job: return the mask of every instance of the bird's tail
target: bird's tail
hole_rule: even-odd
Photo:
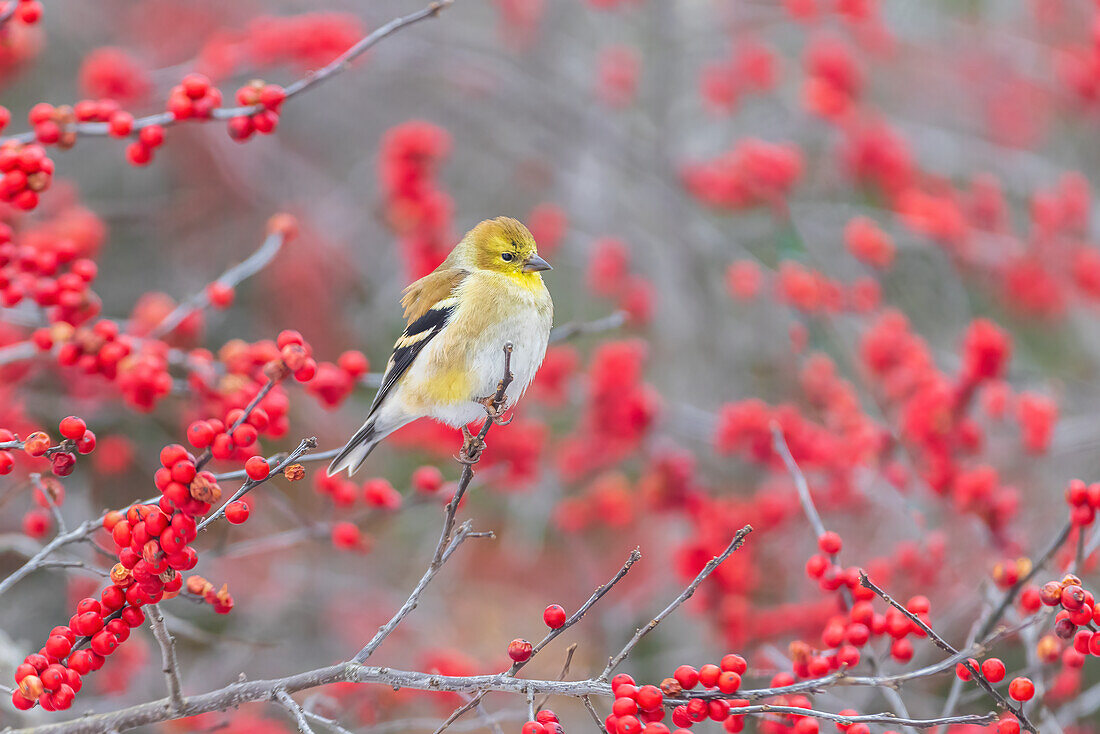
[[[328,476],[332,476],[347,468],[349,478],[357,471],[370,453],[389,432],[378,432],[375,427],[375,421],[372,417],[354,435],[336,457],[332,461],[327,470]]]

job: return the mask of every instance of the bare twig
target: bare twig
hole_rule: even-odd
[[[263,269],[278,253],[285,240],[285,235],[279,230],[268,234],[259,248],[245,260],[228,269],[214,281],[233,288],[244,280]],[[160,338],[170,333],[192,313],[210,305],[208,291],[204,288],[183,301],[149,332],[148,338]]]
[[[590,696],[586,695],[581,697],[586,708],[599,730],[604,734],[609,734],[604,723],[595,709]]]
[[[303,710],[291,697],[285,689],[277,689],[274,693],[273,698],[289,710],[295,719],[298,730],[300,734],[315,734],[309,725]]]
[[[635,646],[666,617],[693,595],[697,587],[723,562],[743,544],[745,538],[752,530],[751,525],[746,525],[737,532],[725,550],[718,556],[710,560],[696,577],[675,600],[657,615],[645,626],[637,630],[635,634],[621,651],[611,659],[607,666],[597,679],[603,681],[630,653]]]
[[[166,625],[158,604],[150,604],[146,607],[152,612],[149,616],[150,625],[160,649],[163,663],[163,671],[165,675],[169,694],[169,704],[174,713],[180,713],[186,704],[182,694],[181,679],[173,639]]]
[[[899,603],[871,581],[864,572],[860,570],[860,584],[869,589],[890,605],[906,616],[912,622],[924,631],[932,642],[949,654],[955,655],[959,652],[949,644],[918,616]],[[1033,734],[1039,734],[1037,730],[1024,713],[1022,706],[1015,706],[1001,695],[985,677],[980,668],[963,658],[960,663],[969,671],[974,680],[996,700],[998,704],[1016,716],[1022,726]]]
[[[298,447],[278,464],[272,468],[268,476],[260,480],[247,480],[220,508],[197,525],[197,530],[201,531],[224,515],[227,506],[233,502],[238,500],[253,489],[279,474],[284,468],[312,449],[316,447],[316,439],[311,437],[302,440]]]
[[[774,450],[780,457],[792,477],[804,512],[810,522],[817,537],[827,533],[824,525],[813,501],[808,484],[801,470],[793,458],[779,423],[773,420],[769,426],[772,433]]]
[[[590,608],[611,590],[629,571],[632,566],[642,557],[639,549],[634,549],[626,561],[616,574],[608,582],[597,588],[586,602],[558,628],[550,631],[540,642],[533,646],[531,654],[527,660],[520,662],[514,662],[510,668],[500,675],[504,677],[513,677],[544,648],[553,640],[581,620]],[[488,691],[482,691],[469,701],[454,710],[450,716],[439,725],[434,734],[440,734],[459,718],[479,704]]]
[[[587,322],[573,322],[561,325],[552,329],[549,339],[549,343],[555,343],[583,335],[599,333],[620,328],[626,321],[627,315],[625,311],[617,311],[607,316]]]
[[[43,547],[22,565],[0,583],[0,596],[6,592],[19,581],[34,571],[42,567],[47,558],[58,549],[65,546],[82,540],[91,535],[94,531],[102,526],[103,516],[86,521],[72,530],[65,533],[61,533]]]
[[[1060,547],[1064,544],[1072,529],[1072,523],[1067,522],[1037,560],[1033,562],[1031,570],[1022,577],[1005,592],[1000,603],[993,609],[978,631],[977,638],[980,639],[990,634],[994,627],[1014,601],[1019,591],[1031,581],[1051,559]]]
[[[398,611],[351,660],[355,663],[361,663],[370,657],[373,653],[411,611],[416,607],[421,594],[434,577],[441,567],[468,537],[484,537],[481,533],[476,534],[471,532],[471,524],[468,520],[458,530],[438,558],[434,558],[428,569],[422,577],[406,601]]]

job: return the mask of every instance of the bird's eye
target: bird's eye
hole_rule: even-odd
[[[514,257],[512,253],[508,252],[504,252],[501,256],[504,261],[508,262],[512,261]]]

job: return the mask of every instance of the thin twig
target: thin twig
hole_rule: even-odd
[[[302,709],[291,697],[284,689],[277,689],[272,697],[290,711],[294,718],[300,734],[315,734],[307,721],[306,715]]]
[[[586,708],[599,730],[604,734],[608,734],[605,724],[596,711],[591,701],[591,696],[586,695],[581,697]]]
[[[253,489],[279,474],[284,468],[311,450],[316,447],[316,438],[311,437],[302,440],[298,447],[271,470],[266,478],[258,480],[248,480],[224,503],[213,513],[198,524],[197,530],[201,531],[224,515],[227,506],[233,502],[238,500]]]
[[[513,677],[543,649],[553,640],[582,619],[589,609],[612,589],[628,573],[630,569],[641,557],[640,550],[636,548],[631,553],[625,563],[609,581],[597,588],[586,602],[558,628],[550,631],[541,641],[532,647],[531,655],[523,662],[514,662],[509,669],[501,674],[502,677]],[[441,734],[456,720],[479,704],[488,691],[484,691],[453,711],[437,728],[434,734]]]
[[[869,589],[908,618],[914,624],[921,628],[933,643],[949,654],[958,654],[957,650],[948,643],[918,616],[896,601],[870,580],[864,572],[860,571],[859,575],[861,585]],[[969,671],[975,682],[983,688],[1004,708],[1016,716],[1022,726],[1033,734],[1040,734],[1024,713],[1022,706],[1016,707],[1006,699],[992,685],[986,678],[979,667],[964,659],[960,663]]]
[[[1031,570],[1022,577],[1005,592],[1000,603],[991,612],[978,631],[977,638],[981,639],[989,634],[1013,602],[1020,590],[1032,580],[1051,559],[1060,547],[1064,544],[1072,529],[1072,523],[1067,522],[1058,534],[1035,562],[1033,562]]]
[[[355,663],[361,663],[370,657],[373,653],[401,622],[417,605],[420,595],[434,577],[440,568],[450,557],[466,538],[474,535],[471,531],[471,524],[468,520],[458,530],[438,559],[434,559],[406,601],[398,611],[387,623],[382,626],[374,636],[351,660]]]
[[[696,577],[684,590],[680,595],[646,625],[637,630],[635,634],[621,651],[611,659],[607,666],[597,679],[603,681],[630,653],[635,646],[666,617],[693,595],[697,587],[723,562],[743,544],[745,538],[752,530],[751,525],[745,525],[734,536],[727,548],[718,556],[710,560]]]
[[[598,333],[619,328],[626,322],[627,315],[625,311],[617,311],[607,316],[587,322],[573,322],[561,325],[552,329],[549,339],[549,343],[555,343],[573,338],[577,336]]]
[[[278,253],[285,240],[285,234],[279,231],[275,231],[268,234],[259,248],[243,261],[229,268],[214,281],[233,288],[244,280],[258,272],[271,262]],[[155,339],[160,338],[170,333],[192,313],[205,308],[211,304],[207,289],[204,288],[182,302],[153,328],[148,334],[148,338]]]
[[[792,455],[779,423],[773,420],[769,426],[773,437],[773,446],[775,451],[780,457],[793,479],[804,512],[810,522],[817,537],[824,535],[826,530],[814,503],[805,477]]]
[[[146,607],[152,612],[149,616],[150,625],[161,651],[164,672],[166,679],[171,709],[174,713],[180,713],[184,709],[186,702],[182,694],[181,680],[174,642],[165,622],[158,604],[150,604]]]

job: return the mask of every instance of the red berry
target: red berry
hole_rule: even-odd
[[[62,659],[68,655],[72,648],[72,641],[65,637],[60,635],[51,635],[47,640],[45,647],[47,654],[55,658]]]
[[[351,522],[343,521],[334,524],[331,533],[332,544],[337,548],[344,549],[355,549],[360,545],[361,535],[359,528]]]
[[[747,663],[742,656],[735,654],[727,654],[720,660],[720,668],[724,671],[730,671],[742,675],[747,671]]]
[[[412,476],[412,484],[414,489],[420,492],[427,493],[435,493],[442,487],[444,480],[443,476],[440,470],[433,466],[422,466],[415,470]]]
[[[213,440],[216,434],[208,422],[204,421],[195,421],[188,427],[187,436],[189,443],[196,448],[206,448]]]
[[[511,659],[516,662],[526,662],[531,656],[534,645],[525,639],[517,638],[510,643],[508,647],[508,654]]]
[[[133,115],[127,112],[119,110],[113,113],[108,122],[108,130],[110,135],[114,137],[126,137],[132,132],[134,120]]]
[[[699,681],[699,674],[694,667],[687,665],[681,665],[674,671],[673,676],[683,689],[689,690],[695,687]]]
[[[249,518],[249,507],[244,501],[235,501],[230,503],[226,506],[225,515],[226,519],[232,524],[242,524]]]
[[[69,416],[61,420],[59,427],[60,433],[66,438],[76,441],[82,439],[87,428],[86,424],[81,418],[74,416]]]
[[[148,149],[152,149],[160,146],[164,140],[164,128],[160,125],[148,125],[139,131],[138,136],[140,143]]]
[[[645,711],[651,711],[660,708],[663,702],[664,697],[660,689],[653,685],[644,685],[638,689],[635,699],[639,707]]]
[[[552,629],[559,629],[565,624],[566,618],[565,610],[560,605],[552,604],[544,609],[543,619],[546,625]]]
[[[235,295],[235,291],[233,287],[220,281],[216,281],[207,285],[206,294],[212,306],[219,309],[223,309],[229,307],[233,303]]]
[[[245,464],[245,470],[250,479],[254,481],[260,481],[267,478],[270,473],[270,468],[265,458],[258,456],[253,456],[248,459]]]
[[[990,682],[995,683],[1003,680],[1006,673],[1006,667],[1000,659],[996,658],[990,658],[982,662],[981,669],[983,676]]]
[[[722,671],[717,665],[711,664],[704,664],[699,670],[699,681],[702,686],[709,688],[714,688],[717,684],[718,678]]]
[[[956,666],[956,674],[959,679],[965,681],[970,681],[972,677],[972,674],[965,664],[959,662]],[[977,669],[978,665],[977,661],[970,657],[967,662],[974,668]]]
[[[831,531],[827,531],[818,537],[818,545],[820,550],[825,554],[832,555],[839,553],[842,547],[842,540],[839,534]]]
[[[1009,694],[1011,698],[1017,701],[1028,701],[1035,695],[1035,688],[1034,684],[1029,678],[1023,677],[1017,677],[1009,684]]]

